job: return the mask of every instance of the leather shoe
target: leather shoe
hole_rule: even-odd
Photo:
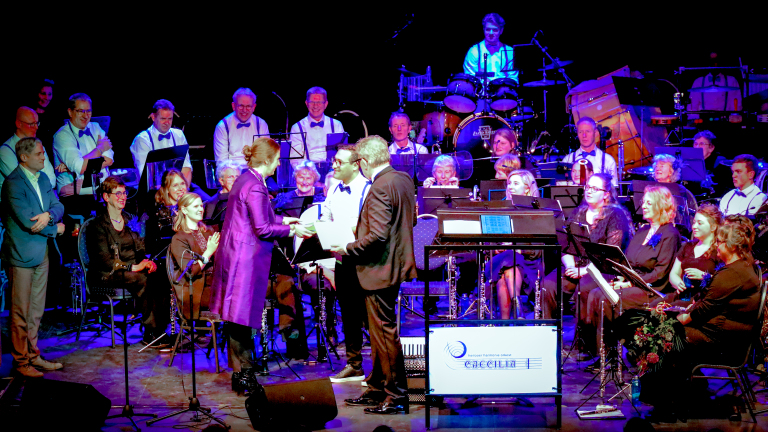
[[[383,397],[378,392],[367,390],[362,395],[357,398],[351,399],[345,399],[345,403],[348,405],[357,406],[375,406],[379,405],[382,401]]]
[[[63,368],[63,364],[56,362],[51,362],[44,359],[40,356],[36,356],[30,363],[33,367],[39,370],[47,371],[51,371],[58,370]]]
[[[365,408],[364,412],[368,414],[378,414],[391,415],[401,413],[409,414],[409,402],[407,398],[403,398],[399,399],[394,399],[386,400],[383,402],[372,408]]]

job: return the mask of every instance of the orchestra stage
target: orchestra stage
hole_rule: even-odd
[[[46,373],[45,379],[91,384],[112,402],[111,415],[119,414],[124,401],[123,349],[118,335],[116,348],[110,348],[109,332],[84,331],[79,342],[75,340],[75,332],[56,337],[57,324],[51,321],[55,314],[49,311],[43,318],[40,346],[45,357],[65,364],[64,370]],[[172,367],[168,367],[169,356],[150,349],[139,354],[141,334],[137,325],[129,328],[129,362],[131,403],[137,413],[154,413],[161,416],[187,407],[192,390],[189,353],[177,357]],[[447,399],[445,408],[431,408],[431,430],[448,431],[476,430],[481,431],[515,431],[544,430],[555,425],[556,411],[551,398],[531,399],[534,405],[530,408],[513,404],[502,398],[483,400]],[[230,425],[232,431],[253,431],[245,407],[246,397],[235,395],[230,388],[231,369],[226,367],[226,355],[221,355],[222,372],[216,375],[213,353],[208,359],[204,350],[196,350],[198,396],[202,406],[211,408],[215,415]],[[397,431],[425,431],[424,405],[412,405],[409,415],[380,416],[364,414],[362,407],[346,407],[343,399],[357,397],[364,390],[359,381],[333,384],[339,415],[325,426],[328,431],[372,431],[376,426],[384,424]],[[589,364],[568,360],[564,374],[563,430],[622,431],[628,419],[638,416],[627,399],[618,405],[626,420],[579,420],[574,411],[583,400],[597,389],[597,383],[592,381],[582,396],[579,392],[593,375],[582,370]],[[750,422],[748,413],[743,414],[743,422],[729,422],[724,406],[718,413],[717,403],[714,407],[702,407],[694,416],[705,412],[710,419],[689,419],[687,423],[655,424],[656,430],[756,430],[768,426],[766,417],[758,415],[758,426]],[[18,377],[9,385],[9,379],[3,378],[0,385],[6,392],[0,400],[0,430],[23,430],[5,427],[19,420],[20,402],[24,385]],[[145,418],[135,418],[144,431],[201,430],[208,424],[192,422],[190,414],[184,414],[147,426]],[[4,312],[0,319],[0,326],[3,330],[3,359],[0,376],[8,377],[12,362],[7,327],[8,313]],[[333,375],[327,364],[311,366],[292,362],[292,366],[303,379],[313,379]],[[403,335],[423,336],[423,320],[403,310]],[[270,361],[270,372],[284,377],[270,376],[260,380],[264,384],[296,380],[289,370]],[[127,431],[133,429],[126,418],[106,420],[103,431]],[[63,430],[77,430],[78,418],[74,412],[70,417],[59,419]],[[573,333],[572,316],[566,322],[565,346],[569,348]],[[370,371],[370,348],[364,348],[364,369]],[[32,430],[33,419],[23,418],[24,430]],[[758,394],[758,409],[765,407],[765,394]],[[45,417],[46,407],[40,406],[34,412]],[[638,409],[646,415],[651,407],[644,405]],[[715,383],[708,388],[714,393],[720,386]],[[728,392],[722,389],[715,393],[720,398]],[[606,394],[612,394],[616,391],[611,383]],[[585,406],[594,410],[594,399]],[[335,361],[336,371],[343,365],[340,361]],[[310,341],[310,351],[314,345],[313,336]],[[343,343],[339,348],[343,359]],[[295,415],[303,415],[298,408]]]

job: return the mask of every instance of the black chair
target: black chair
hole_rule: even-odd
[[[95,322],[99,327],[99,336],[102,327],[110,329],[111,333],[111,346],[115,348],[115,336],[114,311],[115,305],[125,300],[124,304],[133,299],[132,295],[127,289],[121,288],[97,286],[90,286],[87,281],[88,266],[90,262],[86,246],[86,239],[87,227],[94,218],[90,218],[82,224],[78,237],[78,252],[83,272],[83,281],[86,291],[86,302],[75,340],[79,341],[80,335],[86,320],[87,311],[90,305],[95,305],[102,309],[104,298],[109,302],[109,315],[110,319],[109,324],[104,323],[102,317],[107,311],[99,311]],[[137,317],[128,321],[134,323],[140,322],[138,317]],[[129,307],[126,303],[122,307]]]
[[[764,315],[764,306],[766,299],[766,294],[768,290],[768,281],[763,282],[761,270],[756,266],[755,268],[760,280],[760,288],[761,292],[759,305],[755,325],[753,329],[754,334],[746,350],[743,361],[738,365],[726,365],[704,364],[697,365],[692,369],[691,376],[691,380],[698,379],[730,381],[736,392],[736,384],[741,391],[741,397],[754,422],[757,423],[755,411],[756,396],[748,378],[748,370],[747,365],[752,354],[754,348],[759,341]],[[703,369],[719,370],[727,372],[727,376],[707,375],[694,375]]]

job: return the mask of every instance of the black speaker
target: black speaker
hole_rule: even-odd
[[[21,411],[32,430],[49,430],[60,429],[65,425],[76,430],[90,431],[100,429],[109,413],[111,406],[111,401],[91,385],[71,382],[42,379],[26,380],[21,399]]]
[[[291,426],[321,427],[338,416],[338,410],[332,385],[328,378],[305,380],[264,386],[263,391],[252,394],[246,401],[246,408],[253,427],[258,430],[270,430],[287,428]]]

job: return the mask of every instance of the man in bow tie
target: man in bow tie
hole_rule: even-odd
[[[363,342],[362,328],[367,321],[363,292],[360,286],[355,265],[350,256],[342,256],[340,261],[336,260],[335,268],[336,282],[336,292],[341,312],[345,342],[347,364],[342,371],[330,378],[331,382],[362,381],[364,377],[361,354]],[[332,162],[334,180],[340,180],[330,191],[322,206],[320,221],[330,221],[346,223],[351,231],[356,227],[360,211],[370,188],[371,183],[359,172],[359,156],[354,145],[340,146]]]
[[[597,129],[595,121],[589,117],[581,117],[577,123],[577,131],[580,144],[580,148],[564,157],[562,162],[571,165],[576,161],[581,159],[585,159],[591,162],[595,173],[604,173],[610,175],[612,178],[611,182],[614,187],[618,187],[618,182],[616,162],[612,156],[605,153],[597,147],[596,135]]]
[[[54,166],[59,167],[60,163],[66,165],[66,171],[58,173],[56,179],[57,188],[61,203],[67,208],[67,214],[83,215],[87,218],[96,207],[92,187],[82,188],[83,176],[87,168],[88,160],[104,157],[101,173],[104,179],[110,175],[107,167],[112,166],[114,159],[114,153],[111,142],[97,122],[91,122],[92,112],[92,101],[89,96],[83,93],[76,93],[69,98],[69,106],[68,111],[69,121],[57,131],[53,138],[54,158]]]
[[[156,102],[153,106],[153,111],[150,117],[153,121],[153,125],[138,134],[134,139],[130,149],[134,161],[134,165],[141,175],[144,169],[147,156],[150,151],[177,146],[188,145],[186,138],[182,130],[176,128],[172,128],[173,119],[175,111],[174,105],[168,100],[162,99]],[[183,163],[182,174],[189,185],[191,183],[192,175],[192,166],[188,152]]]
[[[226,160],[231,160],[246,165],[242,150],[245,145],[251,145],[256,138],[270,134],[266,121],[253,114],[256,107],[257,97],[250,88],[239,88],[232,96],[232,106],[233,112],[228,115],[217,124],[213,135],[215,161],[219,164]]]
[[[720,209],[724,216],[738,214],[753,217],[768,198],[754,182],[758,165],[758,161],[754,156],[746,154],[742,154],[733,159],[733,163],[731,167],[733,183],[735,188],[724,195],[720,202]]]
[[[293,125],[291,129],[291,142],[290,163],[294,167],[300,163],[302,159],[308,159],[318,163],[326,162],[327,155],[326,151],[327,139],[327,133],[343,133],[344,129],[340,121],[325,116],[324,112],[328,105],[327,91],[320,87],[312,87],[307,91],[305,103],[308,109],[308,116]]]
[[[418,154],[428,154],[429,152],[425,146],[415,143],[411,141],[409,135],[412,129],[409,116],[403,112],[393,112],[389,120],[389,129],[392,135],[394,143],[389,146],[389,153],[397,155],[402,154],[414,154],[414,148]]]

